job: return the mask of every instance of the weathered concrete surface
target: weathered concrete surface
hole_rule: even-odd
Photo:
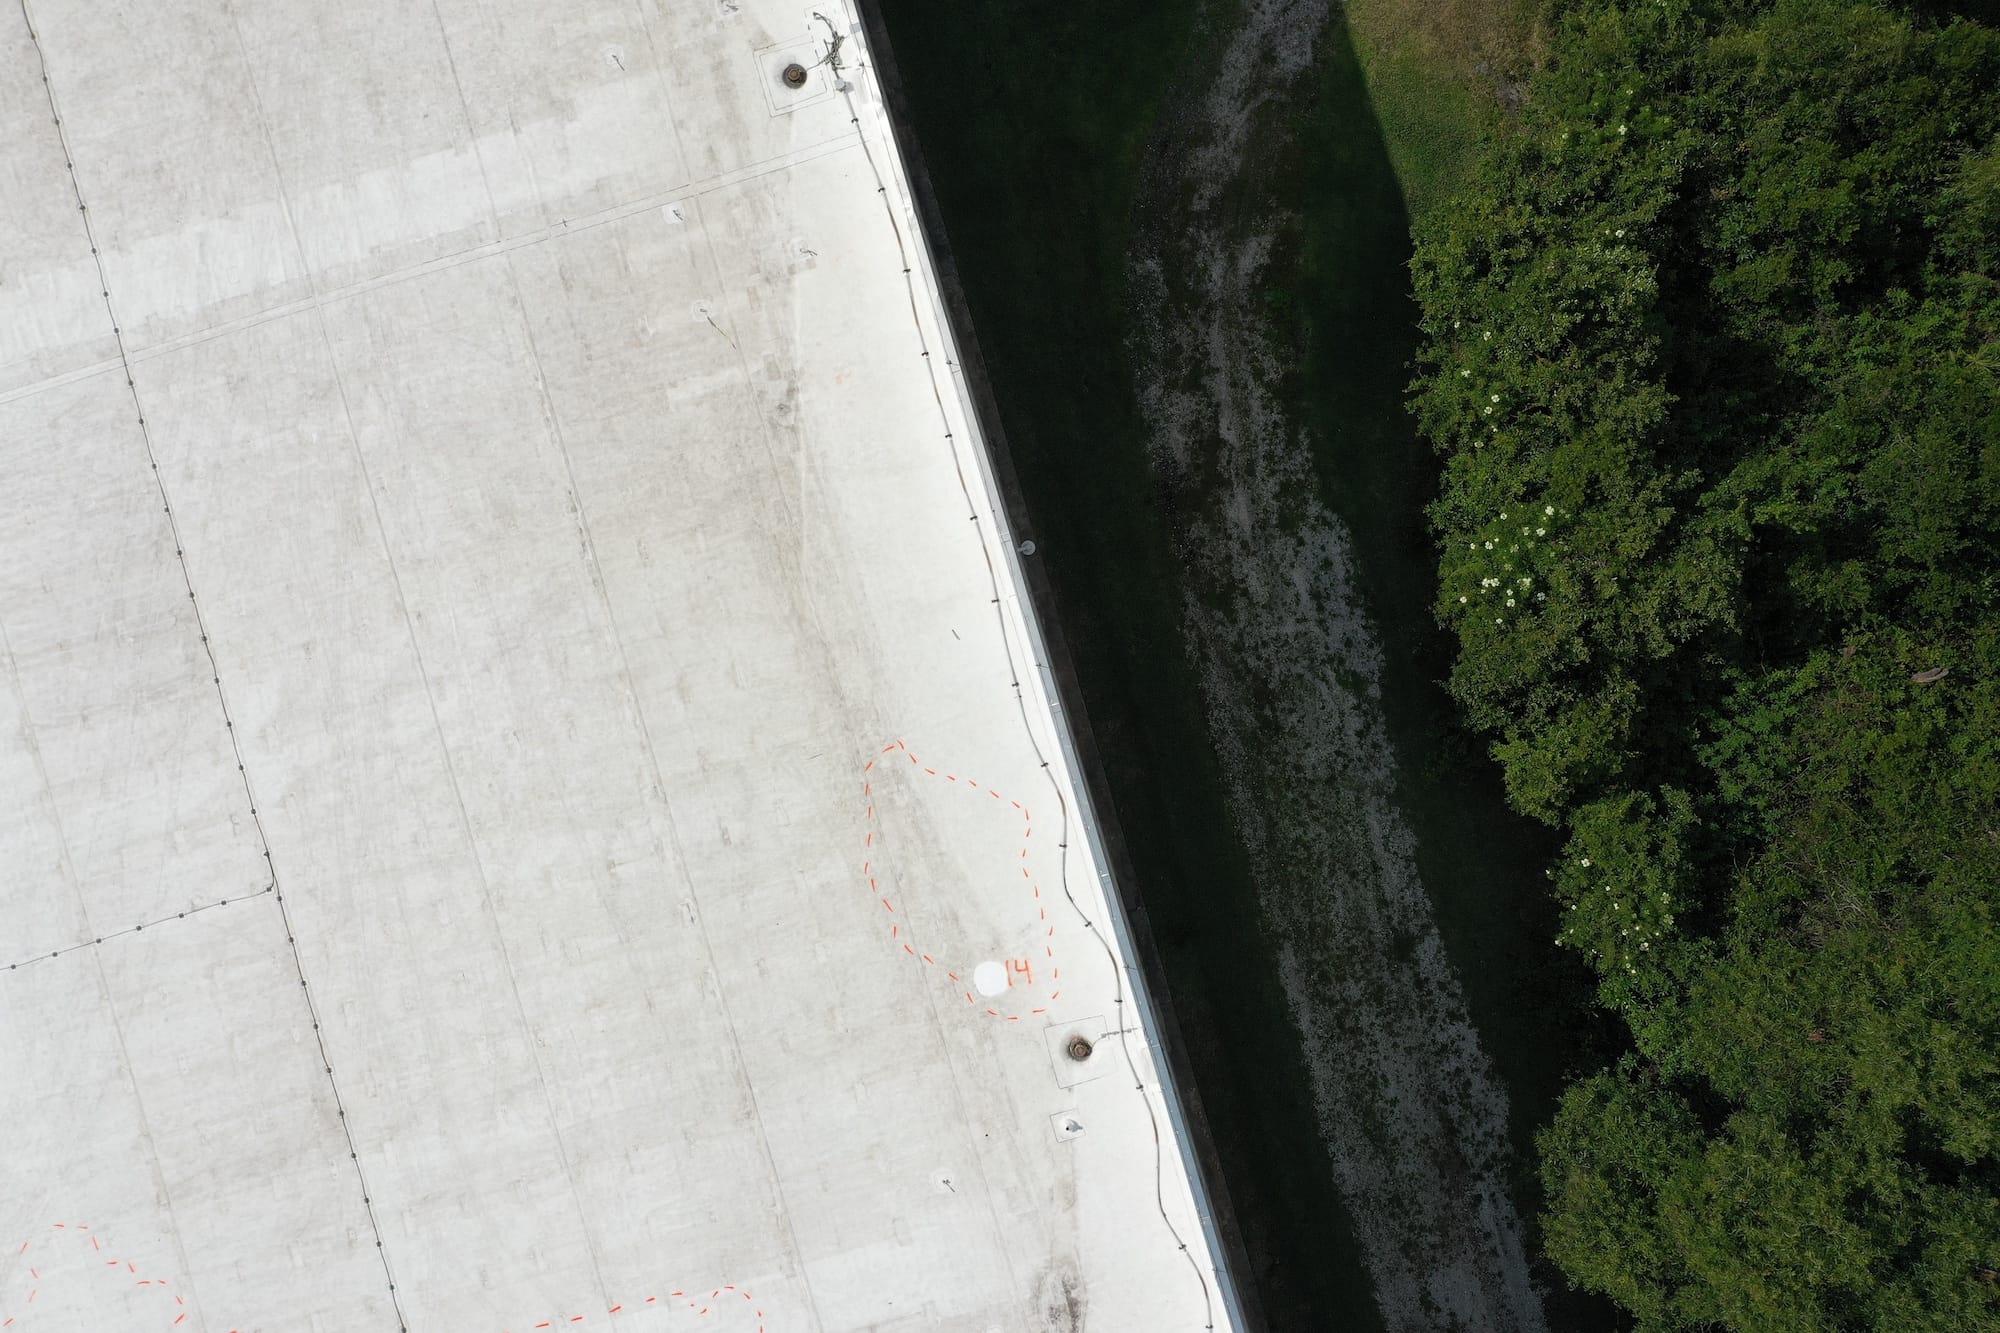
[[[779,4],[168,0],[137,7],[38,0],[0,25],[0,709],[0,1313],[14,1328],[495,1332],[547,1325],[642,1329],[1195,1329],[1227,1326],[1181,1159],[1116,957],[963,405],[939,363],[950,355],[923,277],[859,42],[793,94],[776,73],[849,29]],[[1061,1051],[1074,1032],[1099,1043],[1082,1065]]]

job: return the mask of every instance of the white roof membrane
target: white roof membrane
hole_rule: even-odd
[[[776,75],[851,28],[778,3],[162,0],[136,8],[38,0],[0,26],[0,664],[0,1329],[520,1333],[530,1330],[1166,1330],[1228,1327],[1209,1248],[1051,712],[979,453],[860,38],[794,93]]]

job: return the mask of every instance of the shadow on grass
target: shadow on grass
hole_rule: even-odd
[[[1326,36],[1321,95],[1300,135],[1295,285],[1271,298],[1275,317],[1304,349],[1292,396],[1313,445],[1322,495],[1354,539],[1356,578],[1385,652],[1382,703],[1399,767],[1398,803],[1416,838],[1418,865],[1475,1025],[1509,1095],[1511,1132],[1519,1166],[1514,1187],[1532,1251],[1539,1252],[1533,1134],[1551,1118],[1567,1079],[1602,1064],[1619,1045],[1618,1031],[1593,1004],[1594,980],[1578,958],[1553,947],[1560,912],[1543,873],[1560,846],[1556,834],[1506,807],[1499,770],[1483,740],[1464,731],[1442,683],[1452,669],[1453,643],[1433,617],[1437,552],[1423,513],[1437,486],[1438,462],[1403,407],[1421,333],[1407,269],[1413,249],[1404,194],[1345,24],[1337,18]],[[1616,1328],[1612,1307],[1571,1293],[1558,1271],[1537,1259],[1551,1328]],[[1448,175],[1451,165],[1434,159],[1459,147],[1405,143],[1405,164]]]
[[[1010,452],[1080,685],[1252,1270],[1245,1275],[1274,1330],[1370,1330],[1382,1324],[1339,1203],[1283,988],[1224,794],[1182,634],[1183,592],[1167,498],[1150,462],[1127,353],[1125,274],[1141,155],[1168,99],[1214,42],[1195,0],[956,0],[952,5],[878,0],[999,406]],[[1323,493],[1353,531],[1362,586],[1392,664],[1383,691],[1424,876],[1489,1050],[1513,1094],[1515,1140],[1523,1148],[1577,1054],[1576,978],[1552,949],[1553,911],[1542,888],[1547,841],[1505,810],[1485,751],[1455,730],[1453,708],[1436,684],[1450,660],[1430,613],[1434,559],[1421,515],[1435,475],[1401,408],[1416,332],[1405,267],[1411,250],[1403,199],[1344,27],[1336,18],[1323,54],[1321,88],[1292,143],[1271,146],[1268,171],[1298,213],[1288,256],[1266,298],[1276,331],[1307,351],[1286,387],[1297,420],[1311,429]]]
[[[1139,157],[1181,62],[1198,54],[1206,39],[1191,0],[1108,0],[1086,7],[1029,0],[964,0],[949,7],[885,0],[880,4],[992,381],[1009,443],[1104,766],[1253,1272],[1245,1274],[1273,1329],[1376,1328],[1368,1282],[1344,1228],[1274,959],[1257,919],[1256,895],[1229,822],[1197,686],[1183,651],[1181,584],[1136,402],[1126,348],[1124,275]]]

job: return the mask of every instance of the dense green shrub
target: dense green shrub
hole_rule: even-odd
[[[1424,223],[1414,268],[1427,342],[1412,405],[1441,456],[1439,614],[1460,642],[1450,686],[1474,724],[1490,733],[1514,803],[1570,836],[1550,881],[1567,909],[1560,942],[1589,956],[1634,1035],[1630,1058],[1575,1085],[1542,1142],[1549,1252],[1580,1285],[1612,1295],[1648,1329],[2000,1329],[2000,32],[1849,0],[1579,0],[1557,6],[1548,61],[1468,188]]]

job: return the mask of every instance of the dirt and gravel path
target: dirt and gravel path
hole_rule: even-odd
[[[1361,602],[1350,535],[1322,498],[1310,448],[1278,385],[1292,351],[1272,345],[1262,299],[1285,219],[1262,178],[1274,136],[1292,133],[1294,100],[1307,96],[1331,11],[1327,0],[1252,0],[1209,64],[1188,71],[1169,130],[1155,141],[1144,177],[1133,266],[1133,357],[1156,470],[1173,512],[1186,589],[1184,636],[1199,668],[1213,741],[1226,769],[1231,816],[1248,851],[1308,1059],[1323,1139],[1390,1330],[1539,1330],[1547,1327],[1507,1184],[1511,1172],[1507,1099],[1475,1030],[1416,865],[1414,838],[1397,802],[1396,760],[1381,708],[1382,646]]]

